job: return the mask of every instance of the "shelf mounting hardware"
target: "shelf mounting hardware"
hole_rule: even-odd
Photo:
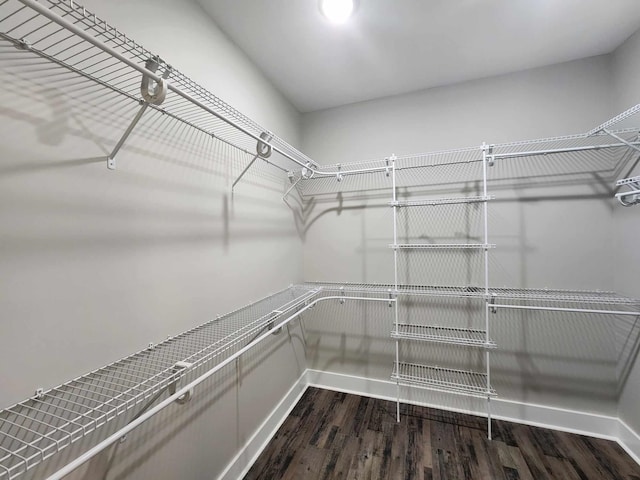
[[[188,362],[183,361],[179,361],[174,365],[173,369],[176,374],[180,373],[181,374],[185,372],[192,367],[193,364]],[[191,388],[185,394],[177,398],[176,401],[179,405],[185,404],[191,400],[193,391]],[[179,380],[179,376],[175,381],[168,385],[168,390],[170,395],[174,395],[177,390],[177,384]]]
[[[266,132],[262,132],[259,136],[261,140],[258,140],[256,147],[256,153],[252,159],[249,163],[243,170],[233,183],[231,188],[232,192],[235,187],[258,158],[266,159],[270,157],[272,153],[272,146],[264,142],[270,142],[273,138],[273,134]]]
[[[621,179],[616,182],[616,186],[620,187],[625,186],[630,188],[630,190],[625,191],[614,194],[619,203],[626,207],[634,205],[640,204],[640,176]]]
[[[172,69],[171,65],[166,65],[161,78],[156,82],[153,88],[151,86],[153,79],[146,74],[142,74],[141,89],[142,98],[139,102],[141,107],[110,154],[107,158],[107,168],[114,171],[116,167],[115,157],[126,141],[142,117],[149,105],[159,105],[164,102],[168,89],[166,80],[171,73]],[[148,59],[145,65],[146,69],[154,73],[158,70],[160,59],[156,57]]]

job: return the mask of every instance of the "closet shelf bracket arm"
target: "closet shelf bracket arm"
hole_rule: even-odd
[[[272,149],[271,145],[264,142],[270,142],[273,138],[273,134],[269,132],[262,132],[259,136],[260,140],[258,140],[256,147],[256,153],[252,159],[249,163],[243,170],[233,183],[231,187],[232,191],[255,162],[259,157],[265,160],[270,157],[272,153]]]
[[[107,158],[107,168],[113,170],[116,168],[115,157],[139,122],[149,105],[159,105],[164,102],[168,89],[166,80],[171,73],[172,69],[171,65],[165,65],[164,72],[158,81],[156,81],[153,87],[154,80],[149,76],[143,73],[140,87],[142,99],[139,102],[141,107],[140,108],[114,148]],[[146,69],[154,73],[158,70],[161,61],[158,57],[148,59],[145,65]]]

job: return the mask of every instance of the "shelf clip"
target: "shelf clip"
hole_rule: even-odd
[[[342,298],[340,300],[340,304],[344,304],[345,302],[345,295],[344,286],[342,287],[340,287],[340,294]]]
[[[390,175],[390,167],[389,162],[390,164],[390,160],[391,159],[387,158],[385,160],[386,165],[385,169],[385,173],[386,177],[389,177]]]
[[[258,141],[256,149],[257,153],[261,158],[265,159],[270,157],[272,153],[272,149],[271,145],[264,142],[270,142],[273,138],[273,134],[266,132],[262,132],[259,136],[261,140]]]
[[[388,307],[390,307],[390,309],[393,305],[393,297],[392,290],[390,289],[388,289],[388,294],[389,298]]]
[[[185,371],[189,369],[194,365],[191,363],[182,361],[178,361],[173,367],[173,373],[176,374],[187,372]],[[181,405],[185,404],[191,400],[193,392],[191,388],[184,394],[176,399],[176,403]],[[168,390],[170,395],[176,394],[177,388],[177,384],[180,378],[176,378],[173,382],[168,385]]]
[[[496,302],[497,294],[495,293],[491,293],[489,299],[490,311],[492,314],[496,314],[497,312],[497,307],[494,306]]]
[[[625,186],[631,189],[623,192],[616,193],[615,196],[618,199],[619,203],[626,207],[635,205],[640,204],[640,176],[639,176],[618,180],[615,185],[619,187]]]
[[[338,171],[336,175],[336,178],[338,182],[341,182],[343,179],[343,175],[341,172],[341,164],[338,164],[337,167]]]
[[[487,161],[487,165],[492,168],[495,164],[495,158],[493,154],[494,145],[492,144],[487,144],[483,143],[482,148],[482,149],[485,154],[486,159]]]
[[[145,102],[154,105],[159,105],[164,102],[168,90],[166,80],[171,73],[172,69],[171,65],[166,65],[162,77],[159,81],[155,82],[155,87],[151,88],[152,79],[147,75],[143,74],[141,84],[141,93]],[[145,64],[146,69],[154,73],[158,70],[160,62],[159,57],[152,57],[147,60]]]
[[[38,399],[42,399],[44,396],[44,389],[42,388],[37,388],[35,391],[35,398]]]
[[[280,327],[275,330],[273,330],[275,325],[275,319],[284,313],[283,311],[279,310],[275,310],[271,312],[272,316],[271,320],[267,323],[267,328],[270,332],[271,331],[272,335],[277,335],[281,333],[282,331],[282,327]]]

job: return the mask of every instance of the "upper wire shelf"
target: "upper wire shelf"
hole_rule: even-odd
[[[320,170],[324,175],[304,175],[297,173],[297,190],[303,198],[341,192],[388,190],[392,185],[387,169],[392,159],[395,164],[397,188],[426,187],[439,187],[445,190],[453,185],[458,192],[461,184],[471,185],[480,178],[484,152],[490,165],[489,178],[490,182],[516,183],[538,178],[545,184],[571,175],[591,182],[595,174],[604,180],[619,178],[621,170],[630,158],[632,147],[640,148],[639,128],[625,128],[612,131],[601,130],[579,134],[496,144],[474,147],[368,160],[361,162],[346,163],[320,166]],[[402,198],[404,192],[400,191],[399,205],[411,202],[411,198]],[[640,125],[640,119],[630,114],[628,121]]]
[[[142,351],[49,390],[36,392],[35,396],[0,411],[0,480],[13,479],[31,469],[53,455],[119,416],[177,384],[183,378],[189,380],[238,353],[245,345],[272,328],[279,320],[295,313],[317,294],[319,289],[305,286],[293,286],[285,290],[218,318]]]
[[[72,0],[0,0],[0,41],[6,45],[11,44],[22,52],[12,56],[12,63],[38,56],[63,67],[74,73],[136,102],[142,102],[140,89],[142,74],[158,78],[162,74],[166,83],[166,99],[160,104],[148,104],[153,108],[247,153],[255,155],[257,150],[268,146],[299,166],[316,163],[282,139],[222,100],[169,64],[161,57],[151,52]],[[147,63],[152,59],[157,65],[150,70]]]
[[[543,302],[612,305],[640,306],[640,300],[619,295],[614,292],[605,291],[543,289],[501,288],[490,287],[488,290],[489,294],[497,299],[531,302]],[[478,286],[451,286],[429,285],[399,285],[397,293],[401,295],[417,295],[439,297],[468,298],[486,298],[485,288]],[[338,292],[343,291],[355,293],[386,294],[395,294],[395,286],[390,284],[343,283],[325,282],[306,282],[305,285],[311,288],[322,288],[322,292]]]

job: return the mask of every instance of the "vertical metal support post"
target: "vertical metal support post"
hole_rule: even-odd
[[[400,384],[399,377],[400,373],[399,368],[399,340],[398,335],[399,331],[398,322],[398,249],[394,247],[393,251],[394,257],[394,289],[396,301],[394,308],[394,327],[396,335],[395,344],[395,360],[396,382],[397,403],[396,414],[397,422],[400,422]],[[395,247],[398,243],[397,234],[397,209],[399,208],[397,203],[396,180],[396,158],[393,154],[390,158],[392,165],[392,190],[393,212],[393,244]]]
[[[149,103],[143,101],[141,107],[128,127],[116,145],[113,150],[107,158],[107,168],[111,170],[115,170],[116,166],[115,161],[115,157],[130,135],[137,124],[148,107]]]
[[[483,212],[484,230],[484,268],[485,302],[485,329],[486,335],[485,340],[488,346],[490,339],[490,309],[489,286],[489,255],[488,246],[489,242],[488,231],[488,194],[487,181],[488,159],[487,152],[490,147],[484,142],[482,146],[483,168],[483,195],[485,199]],[[490,352],[488,348],[485,351],[486,360],[487,384],[486,383],[487,395],[488,435],[488,439],[492,440],[491,411],[491,399],[490,392],[491,388],[490,365]]]

